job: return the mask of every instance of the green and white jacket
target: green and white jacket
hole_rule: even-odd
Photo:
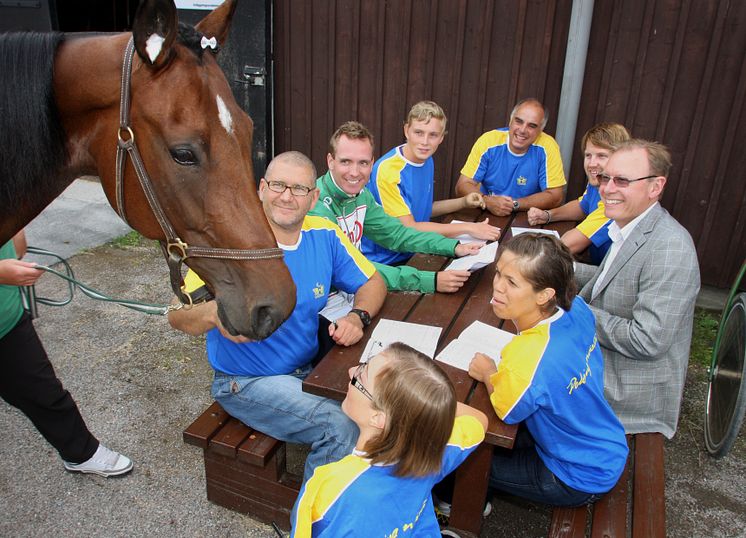
[[[350,196],[339,188],[329,172],[317,179],[320,196],[316,205],[308,214],[322,216],[337,224],[359,250],[363,234],[369,239],[388,249],[400,252],[419,252],[453,257],[459,241],[431,232],[422,232],[403,225],[397,218],[389,216],[375,200],[369,190],[365,188],[356,196]],[[422,271],[406,265],[394,267],[373,262],[376,268],[384,279],[389,290],[418,291],[432,294],[435,290],[435,273],[431,271]]]

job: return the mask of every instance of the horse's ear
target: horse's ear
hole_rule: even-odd
[[[221,5],[216,8],[194,27],[208,38],[215,37],[220,45],[223,46],[227,38],[232,18],[235,11],[236,4],[236,0],[225,0]]]
[[[136,51],[146,65],[161,67],[169,61],[171,54],[171,48],[176,38],[178,21],[176,8],[173,0],[145,0],[139,5],[135,15],[132,32]]]

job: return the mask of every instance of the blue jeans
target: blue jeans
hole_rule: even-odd
[[[340,460],[351,453],[359,435],[359,430],[355,423],[342,412],[339,402],[302,392],[302,381],[310,370],[309,366],[287,375],[251,377],[245,376],[231,376],[216,371],[211,394],[228,413],[247,425],[279,440],[310,445],[311,449],[305,464],[304,481],[311,477],[315,467]]]
[[[491,488],[533,501],[555,506],[579,506],[597,501],[603,494],[591,494],[577,490],[565,484],[548,469],[541,459],[536,449],[534,439],[523,425],[519,430],[513,450],[507,450],[495,449],[493,457],[489,484]]]

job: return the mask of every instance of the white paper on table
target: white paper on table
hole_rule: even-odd
[[[468,372],[469,365],[476,352],[481,352],[494,360],[496,365],[500,364],[500,351],[514,338],[513,334],[478,321],[475,321],[463,331],[457,339],[450,342],[435,359]]]
[[[362,354],[360,362],[366,362],[393,342],[402,342],[432,358],[434,355],[442,328],[438,327],[386,319],[381,319],[371,335]]]
[[[560,237],[559,233],[555,230],[542,229],[538,228],[511,227],[512,236],[516,236],[521,234],[530,232],[535,233],[540,233],[549,235],[553,235],[559,239]]]
[[[331,322],[334,322],[338,319],[347,315],[353,307],[354,295],[342,291],[338,291],[329,295],[326,306],[320,311],[321,315]]]
[[[462,234],[454,237],[454,239],[458,240],[462,244],[476,242],[483,242],[483,240],[478,239],[468,234]],[[453,224],[462,224],[466,221],[457,220],[455,219],[450,222]]]
[[[484,245],[477,254],[466,256],[452,260],[444,270],[462,270],[475,271],[495,261],[495,259],[498,247],[498,242],[494,240],[494,242]]]

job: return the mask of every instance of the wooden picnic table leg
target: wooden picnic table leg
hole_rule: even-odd
[[[493,450],[493,446],[484,442],[456,469],[455,482],[449,526],[467,535],[479,536],[482,524],[484,507],[486,498]]]

